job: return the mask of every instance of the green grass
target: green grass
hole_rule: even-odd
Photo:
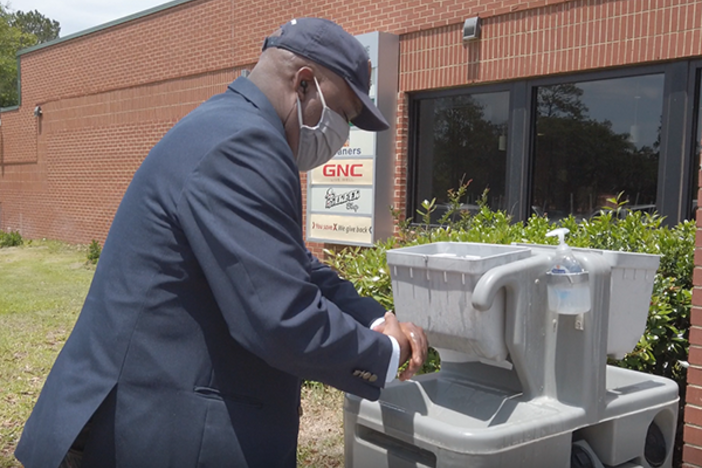
[[[20,467],[13,454],[24,424],[30,413],[53,362],[73,327],[88,290],[95,268],[87,262],[88,248],[84,246],[73,246],[51,241],[34,241],[21,247],[0,248],[0,468]],[[305,413],[301,421],[298,457],[298,465],[318,468],[343,466],[342,393],[319,384],[304,386],[302,403]]]
[[[300,421],[300,432],[298,438],[297,467],[301,468],[305,467],[318,468],[334,468],[343,467],[344,463],[343,399],[343,392],[319,383],[308,382],[302,389],[302,404],[303,414]]]
[[[84,247],[72,246],[50,241],[34,242],[29,245],[0,249],[0,467],[4,468],[21,466],[12,455],[25,421],[29,415],[50,368],[73,327],[87,292],[95,267],[86,266],[86,251]]]

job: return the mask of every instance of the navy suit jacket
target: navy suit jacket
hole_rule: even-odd
[[[28,468],[56,468],[87,421],[91,420],[91,430],[85,450],[84,467],[295,467],[301,378],[316,380],[369,399],[378,399],[392,351],[391,340],[367,327],[385,311],[375,300],[359,297],[352,286],[314,258],[303,244],[300,178],[279,117],[264,94],[247,78],[239,78],[222,94],[213,97],[180,121],[152,150],[135,175],[116,214],[79,319],[53,367],[18,445],[15,456]]]

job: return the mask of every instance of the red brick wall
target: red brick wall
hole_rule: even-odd
[[[0,227],[19,228],[26,237],[49,237],[80,242],[103,239],[119,200],[132,174],[149,149],[172,124],[200,102],[223,88],[240,70],[255,62],[264,36],[293,16],[323,16],[337,21],[354,34],[380,30],[401,35],[400,84],[395,182],[395,204],[403,210],[406,197],[407,135],[406,92],[669,59],[702,54],[702,2],[669,0],[489,1],[373,1],[347,2],[309,1],[235,2],[231,0],[194,0],[148,16],[22,55],[22,107],[17,111],[3,113],[0,129],[2,176],[0,180]],[[461,40],[461,26],[465,16],[483,16],[482,38],[464,47]],[[44,109],[40,127],[31,112],[36,104]],[[323,246],[311,245],[318,254]]]
[[[702,56],[702,0],[361,0],[353,2],[310,0],[282,0],[238,2],[231,0],[194,0],[132,21],[21,55],[22,107],[0,114],[0,228],[18,229],[28,238],[48,237],[75,242],[103,241],[122,195],[134,172],[153,144],[182,116],[209,96],[223,90],[234,77],[257,60],[263,38],[293,16],[321,16],[337,21],[354,35],[379,30],[400,35],[400,68],[393,200],[397,208],[405,209],[408,143],[408,92]],[[695,272],[691,342],[685,457],[688,466],[702,466],[702,268]],[[464,18],[478,15],[484,19],[481,38],[464,46],[460,36]],[[695,264],[702,265],[702,239],[700,234]],[[41,104],[44,116],[36,120],[31,111]],[[319,255],[324,245],[314,243],[310,248]]]
[[[24,236],[31,238],[45,237],[85,243],[94,238],[103,241],[120,200],[134,172],[151,148],[174,123],[208,97],[223,90],[238,72],[235,62],[231,0],[195,0],[137,20],[25,54],[21,57],[22,103],[20,110],[0,114],[1,167],[0,190],[0,228],[20,229]],[[41,105],[43,115],[39,120],[33,116],[33,108]]]
[[[691,326],[689,339],[690,343],[689,356],[688,360],[690,364],[687,376],[688,384],[686,392],[686,404],[683,417],[685,422],[684,436],[685,444],[683,451],[684,467],[702,467],[702,213],[698,210],[696,223],[698,229],[696,234],[695,267],[693,274],[693,281],[694,285],[692,297]],[[702,193],[702,188],[698,193],[698,198]]]

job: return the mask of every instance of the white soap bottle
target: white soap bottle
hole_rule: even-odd
[[[550,268],[548,272],[548,303],[551,310],[560,314],[571,315],[581,314],[590,310],[591,305],[588,275],[574,256],[572,251],[565,241],[565,235],[570,231],[566,228],[560,228],[546,233],[547,237],[559,236],[559,243]]]

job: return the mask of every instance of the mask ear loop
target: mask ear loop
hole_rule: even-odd
[[[297,111],[299,126],[301,128],[304,126],[302,118],[301,107],[301,103],[298,95],[296,95],[297,103]]]
[[[313,77],[318,91],[320,95],[323,106],[323,107],[327,107],[326,104],[325,99],[322,92],[318,82],[316,76]]]
[[[303,124],[301,108],[301,103],[298,95],[296,95],[297,103],[297,111],[299,124],[301,129],[305,125]],[[315,75],[313,78],[315,82],[318,91],[320,95],[323,106],[323,113],[326,108],[326,103],[322,92],[317,79]],[[320,124],[318,123],[315,127],[311,127],[307,126],[309,128],[315,128]],[[320,122],[322,120],[320,115]]]

